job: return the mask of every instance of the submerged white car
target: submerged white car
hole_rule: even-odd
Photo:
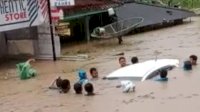
[[[159,70],[164,69],[171,69],[179,66],[179,60],[177,59],[158,59],[154,60],[150,60],[136,64],[130,65],[119,69],[113,72],[104,78],[109,79],[115,79],[132,80],[137,80],[142,81],[153,78],[154,77],[157,75],[158,75]]]

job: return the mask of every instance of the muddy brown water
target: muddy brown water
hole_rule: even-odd
[[[0,112],[131,112],[135,111],[142,112],[155,112],[159,111],[166,112],[172,111],[174,112],[179,111],[186,112],[190,111],[195,112],[199,112],[200,98],[200,68],[198,64],[193,70],[187,72],[182,70],[182,68],[177,68],[169,72],[169,81],[165,83],[157,82],[149,80],[142,83],[138,82],[136,84],[136,92],[124,94],[121,89],[115,87],[118,81],[114,81],[102,80],[92,81],[95,87],[96,96],[87,97],[87,96],[74,94],[73,88],[68,94],[61,94],[55,90],[49,90],[48,87],[55,77],[59,76],[70,79],[72,85],[77,79],[76,70],[80,68],[87,70],[91,67],[98,67],[100,78],[119,68],[118,61],[118,56],[113,56],[113,55],[124,52],[129,64],[132,56],[138,56],[140,61],[143,61],[155,58],[155,51],[161,52],[160,53],[157,58],[176,58],[183,62],[191,53],[200,56],[199,48],[200,46],[200,18],[198,17],[193,18],[191,23],[181,25],[158,30],[139,34],[125,37],[123,45],[117,45],[117,40],[109,40],[97,42],[93,42],[89,44],[81,44],[63,49],[63,53],[67,51],[69,53],[74,54],[81,51],[89,55],[89,60],[83,61],[59,61],[55,62],[49,61],[38,61],[32,65],[37,69],[40,74],[35,78],[23,81],[18,78],[16,74],[15,65],[18,62],[11,62],[0,64]]]

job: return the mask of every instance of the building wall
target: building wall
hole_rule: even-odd
[[[26,28],[14,30],[5,32],[5,35],[7,39],[7,44],[8,50],[7,48],[8,55],[14,58],[19,58],[17,57],[23,58],[30,57],[30,56],[34,57],[35,55],[34,44],[34,40],[37,40],[37,27],[29,27],[31,28]]]
[[[31,27],[29,28],[25,28],[19,29],[8,31],[7,30],[6,35],[8,39],[9,40],[28,40],[37,39],[37,27]]]
[[[34,42],[36,51],[35,53],[37,58],[44,59],[52,59],[53,57],[52,42],[51,40],[50,29],[49,25],[47,23],[43,23],[45,24],[38,26],[38,39]],[[61,53],[60,46],[60,38],[58,36],[54,35],[54,36],[55,49],[56,57],[60,57],[60,51]]]
[[[52,43],[50,33],[49,25],[48,24],[44,24],[37,27],[33,27],[20,29],[9,31],[2,33],[0,33],[0,57],[6,56],[9,57],[18,59],[19,58],[28,58],[32,57],[44,59],[52,59],[53,55],[52,50]],[[60,57],[60,41],[58,36],[54,36],[55,46],[56,56],[59,57]]]
[[[16,55],[14,56],[18,55],[22,55],[26,56],[24,55],[30,56],[34,56],[34,53],[33,40],[9,40],[8,43],[8,54],[11,55]]]
[[[0,33],[0,58],[4,57],[7,53],[7,48],[6,41],[5,37],[3,33]]]

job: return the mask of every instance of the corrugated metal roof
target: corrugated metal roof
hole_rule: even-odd
[[[122,6],[119,7],[116,11],[117,16],[121,19],[125,19],[135,17],[142,17],[144,18],[144,22],[137,27],[141,27],[150,25],[159,24],[163,23],[163,21],[171,21],[181,19],[183,19],[197,15],[194,12],[180,9],[167,7],[151,5],[147,4],[138,3],[134,2],[136,3],[127,3]]]

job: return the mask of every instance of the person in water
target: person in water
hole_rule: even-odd
[[[90,83],[86,83],[84,86],[84,88],[87,93],[86,95],[89,96],[95,95],[94,90],[94,88],[92,84]]]
[[[120,88],[122,88],[124,93],[129,93],[127,92],[133,91],[134,93],[135,89],[135,84],[133,84],[133,82],[129,80],[125,80],[121,81],[121,84],[116,86],[118,88],[122,87]]]
[[[32,59],[29,59],[25,62],[19,63],[15,66],[17,66],[17,71],[20,77],[20,79],[24,80],[29,79],[36,76],[37,75],[37,71],[36,70],[32,68],[31,63],[36,61],[34,60],[36,59],[30,58]]]
[[[89,82],[88,81],[87,75],[85,71],[83,70],[79,70],[78,75],[79,77],[79,81],[78,82],[82,85],[85,83]]]
[[[184,61],[183,69],[186,70],[192,70],[192,62],[190,61]]]
[[[80,83],[76,82],[74,85],[74,90],[76,94],[82,94],[82,85]]]
[[[126,59],[125,57],[120,57],[119,60],[120,67],[124,67],[127,66]]]
[[[131,58],[132,65],[133,64],[135,64],[139,62],[138,59],[139,58],[135,56]]]
[[[60,93],[67,93],[70,89],[71,88],[70,85],[70,81],[67,79],[61,79],[61,77],[57,77],[59,78],[55,79],[49,88],[50,89],[59,89]]]
[[[98,77],[98,73],[97,69],[93,67],[94,68],[90,68],[90,74],[93,79],[99,78]]]
[[[168,73],[166,69],[162,69],[160,72],[160,76],[157,80],[156,78],[156,81],[168,81],[167,75]]]
[[[193,65],[197,65],[197,61],[198,57],[195,55],[190,55],[190,58],[189,56],[191,64]]]
[[[59,92],[63,93],[67,93],[70,89],[70,81],[67,79],[63,79],[61,83],[61,88],[60,86],[61,91]]]

